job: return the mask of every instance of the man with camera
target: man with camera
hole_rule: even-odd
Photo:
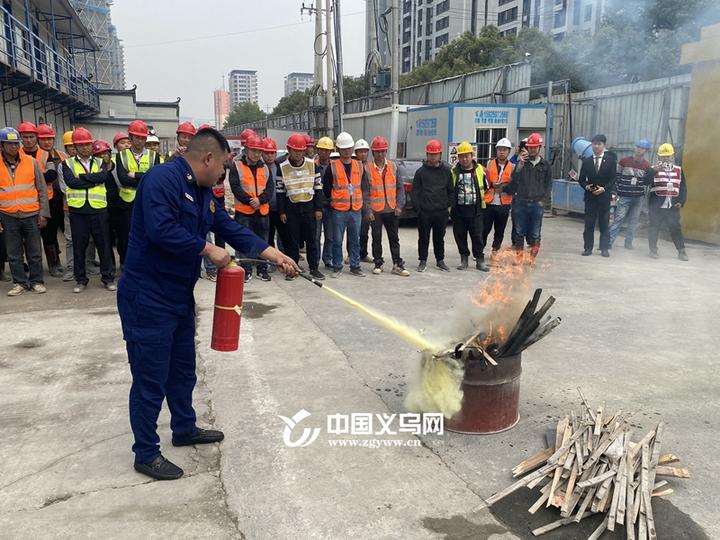
[[[585,226],[583,235],[584,247],[583,256],[590,256],[593,251],[595,226],[596,222],[600,231],[600,249],[603,257],[609,257],[610,241],[609,222],[611,202],[611,196],[617,172],[617,158],[615,154],[606,150],[606,136],[598,133],[591,140],[593,155],[583,159],[578,181],[580,185],[585,191]]]
[[[510,182],[503,187],[502,192],[513,195],[513,199],[511,212],[513,224],[512,240],[516,250],[517,258],[516,263],[522,263],[524,258],[524,246],[526,240],[530,248],[530,262],[534,263],[540,248],[542,223],[544,210],[544,200],[552,185],[551,166],[540,154],[543,143],[542,137],[537,133],[533,133],[524,142],[524,146],[520,146],[518,162],[512,173]]]

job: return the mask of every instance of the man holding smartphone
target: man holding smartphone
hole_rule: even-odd
[[[609,221],[611,202],[611,196],[617,172],[617,159],[615,154],[606,150],[606,136],[598,133],[591,140],[593,155],[583,159],[578,181],[581,187],[586,191],[584,199],[585,203],[585,226],[583,235],[584,247],[583,256],[590,256],[593,250],[595,226],[596,222],[600,231],[600,249],[603,257],[609,257],[610,242]]]

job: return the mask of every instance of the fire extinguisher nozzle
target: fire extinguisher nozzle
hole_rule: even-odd
[[[323,284],[306,274],[301,272],[298,275],[303,278],[307,280],[322,289],[323,285]]]

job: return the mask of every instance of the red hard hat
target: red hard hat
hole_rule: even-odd
[[[83,144],[92,143],[93,139],[91,133],[87,129],[81,128],[77,128],[73,131],[72,140],[73,144]]]
[[[254,134],[247,138],[245,145],[246,148],[256,150],[260,150],[260,151],[264,150],[264,145],[263,140],[258,134]]]
[[[211,127],[210,124],[206,123],[203,123],[203,124],[199,126],[198,131],[202,129],[209,128]]]
[[[113,138],[113,146],[116,146],[118,142],[122,140],[129,139],[128,135],[126,133],[122,132],[117,132]]]
[[[187,135],[194,136],[196,133],[196,129],[192,123],[188,121],[189,122],[184,122],[179,125],[176,131],[177,134],[182,133],[189,134]]]
[[[112,151],[109,145],[106,141],[102,140],[96,140],[93,144],[92,151],[94,156],[95,155],[108,151]]]
[[[526,146],[529,147],[535,147],[542,146],[543,144],[543,140],[540,134],[538,133],[532,133],[529,137],[528,135]]]
[[[276,152],[277,150],[277,145],[275,140],[269,137],[263,139],[263,150],[266,152]]]
[[[304,151],[307,147],[307,143],[306,136],[302,134],[298,133],[293,133],[288,139],[287,143],[287,147],[294,150],[299,150]]]
[[[36,126],[31,122],[23,121],[17,126],[17,130],[20,134],[25,133],[32,133],[37,134],[38,130]]]
[[[426,145],[425,149],[426,153],[435,154],[442,153],[443,147],[442,149],[442,144],[439,140],[435,139],[431,139]]]
[[[307,134],[305,135],[304,135],[306,143],[306,148],[313,147],[314,147],[315,142],[313,137],[311,135]]]
[[[257,134],[254,130],[247,128],[246,128],[241,132],[240,137],[241,145],[246,146],[246,142],[249,138],[250,137],[254,135],[257,136]]]
[[[371,150],[375,151],[379,151],[388,150],[389,146],[388,142],[383,136],[377,136],[372,139],[371,144]]]
[[[129,124],[128,129],[129,134],[138,136],[142,137],[146,137],[150,134],[147,125],[143,121],[139,120],[134,120]]]
[[[40,124],[37,128],[37,132],[38,138],[43,139],[51,138],[54,139],[55,137],[55,133],[51,126],[47,124]]]

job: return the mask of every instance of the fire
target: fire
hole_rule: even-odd
[[[481,342],[484,350],[501,344],[507,339],[521,307],[518,302],[527,297],[529,289],[527,266],[523,264],[518,264],[518,258],[516,252],[510,248],[494,254],[491,259],[491,271],[489,277],[472,292],[471,301],[482,310],[483,314],[478,330],[485,326],[481,334]]]

